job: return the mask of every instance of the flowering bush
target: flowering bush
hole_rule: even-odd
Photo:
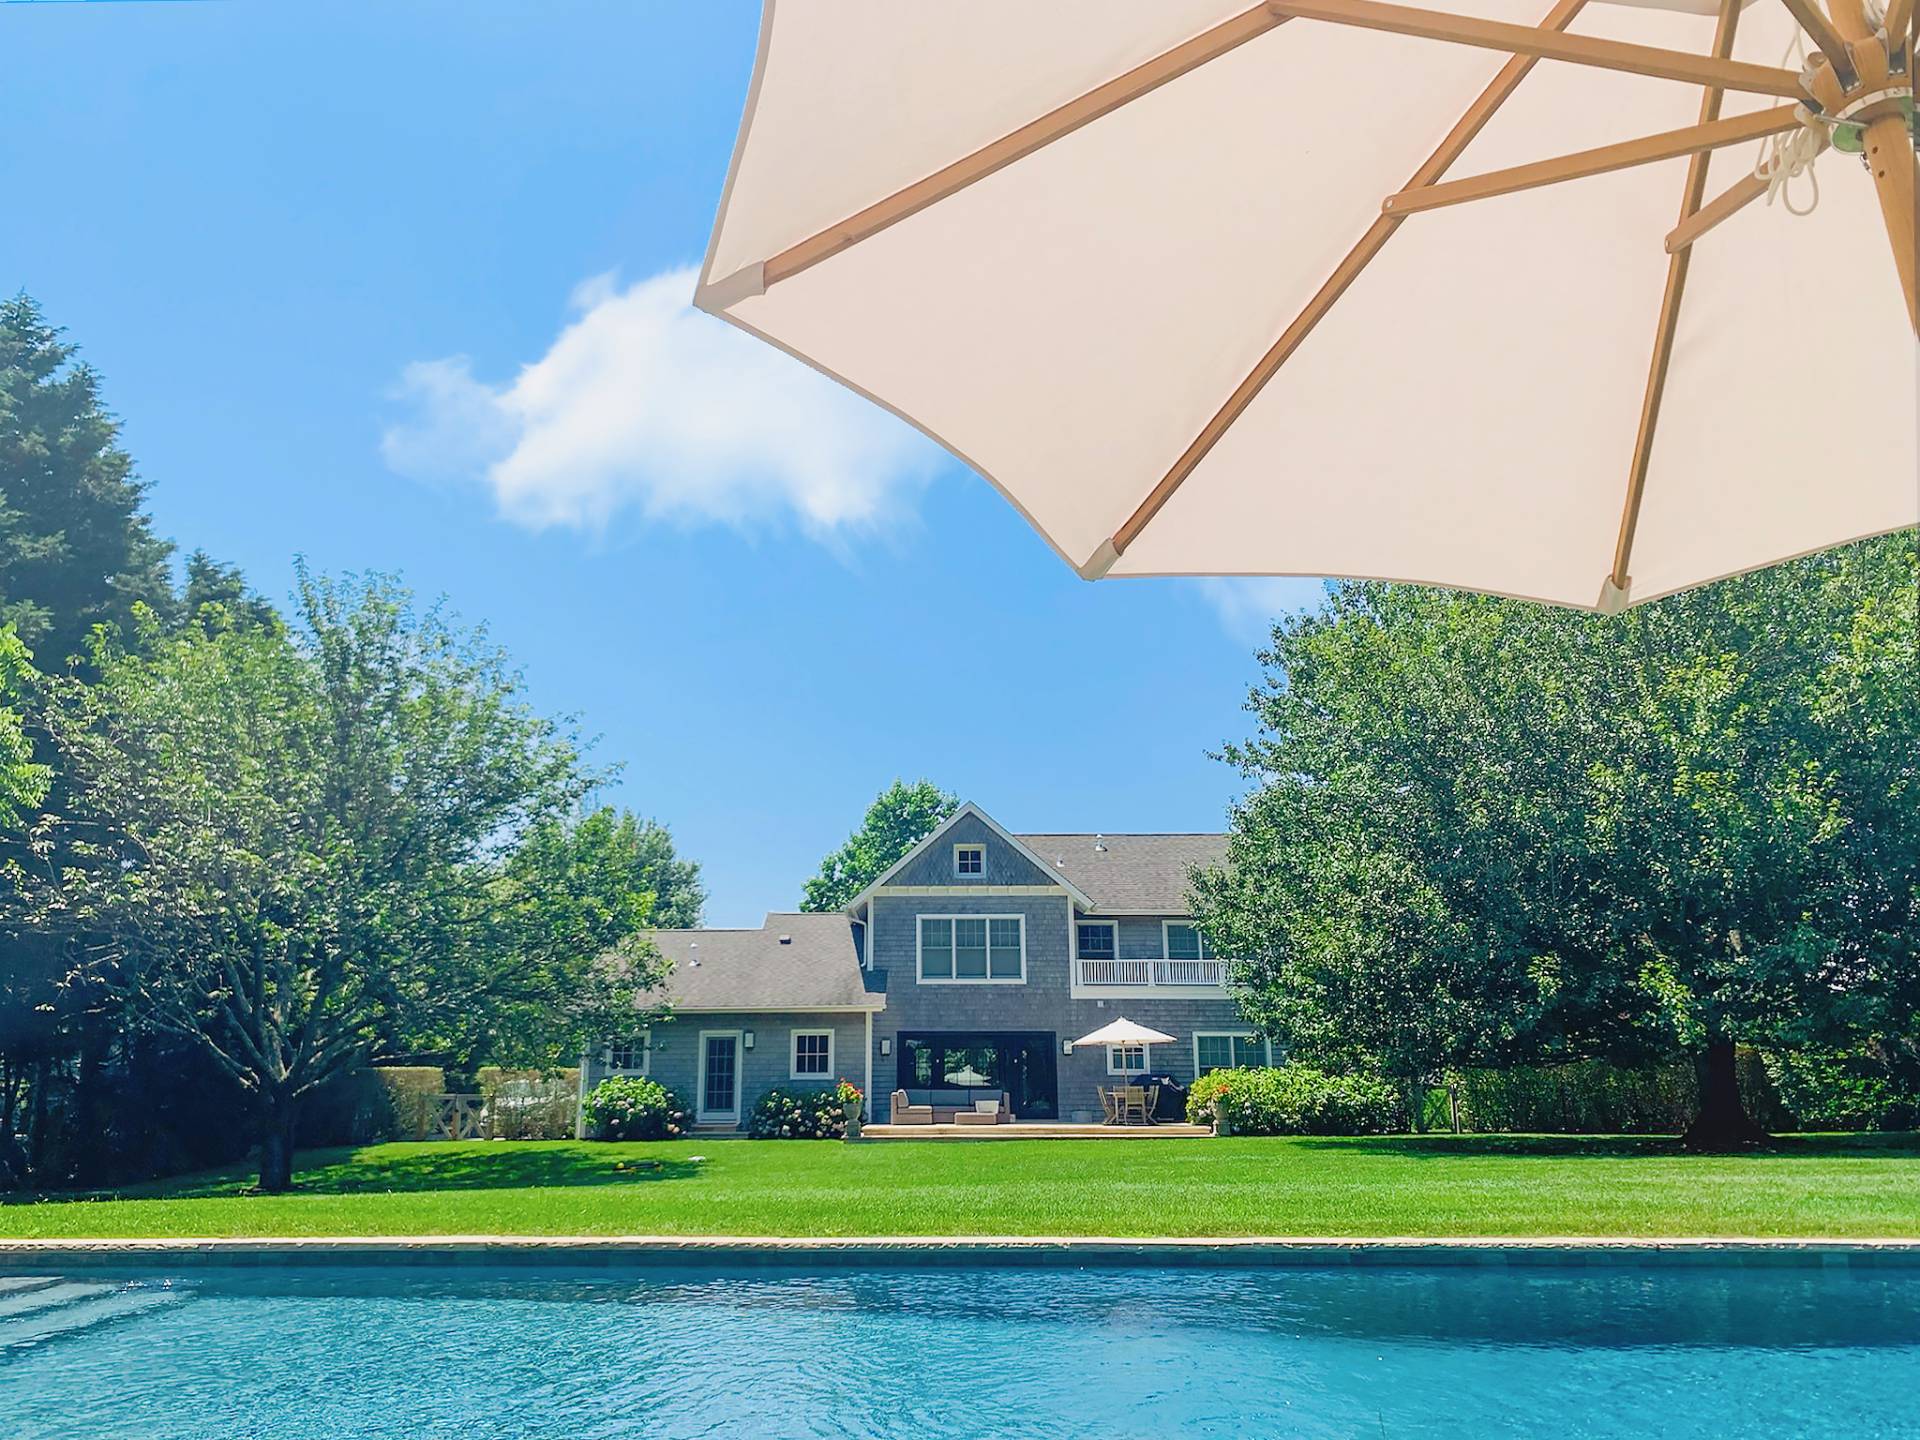
[[[589,1135],[598,1140],[654,1140],[678,1138],[685,1132],[689,1116],[682,1102],[673,1091],[655,1081],[638,1077],[611,1077],[600,1082],[586,1099],[583,1109]]]
[[[1290,1064],[1277,1067],[1214,1071],[1198,1079],[1188,1093],[1188,1119],[1203,1124],[1213,1119],[1215,1102],[1219,1101],[1232,1133],[1249,1135],[1347,1135],[1384,1133],[1404,1128],[1405,1119],[1400,1094],[1388,1081],[1364,1074],[1332,1075],[1304,1065]]]
[[[864,1096],[860,1088],[843,1077],[837,1083],[833,1092],[836,1099],[844,1106],[849,1103],[864,1109]]]
[[[838,1085],[834,1089],[793,1092],[775,1089],[765,1093],[754,1107],[749,1132],[756,1139],[844,1139],[846,1134],[846,1119]]]

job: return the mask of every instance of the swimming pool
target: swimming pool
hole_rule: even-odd
[[[9,1440],[389,1440],[581,1437],[987,1436],[1204,1437],[1768,1436],[1920,1436],[1920,1268],[1909,1266],[1653,1266],[1611,1264],[1270,1268],[1103,1266],[746,1267],[253,1266],[128,1275],[92,1270],[0,1280],[0,1432]]]

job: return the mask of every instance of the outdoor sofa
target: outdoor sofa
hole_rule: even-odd
[[[1010,1097],[1005,1090],[954,1087],[934,1089],[896,1089],[891,1096],[891,1123],[898,1125],[922,1125],[945,1124],[982,1125],[1011,1123]],[[994,1101],[995,1108],[991,1113],[980,1110],[980,1103]]]

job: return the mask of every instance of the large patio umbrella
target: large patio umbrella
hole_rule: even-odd
[[[1437,0],[1438,10],[1360,0],[988,0],[768,0],[747,108],[696,303],[806,360],[917,424],[991,480],[1082,576],[1309,574],[1414,579],[1607,610],[1916,520],[1914,160],[1908,141],[1913,0],[1829,0],[1647,0]]]

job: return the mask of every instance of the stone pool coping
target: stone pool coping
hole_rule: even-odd
[[[775,1237],[430,1235],[426,1236],[100,1239],[0,1239],[0,1267],[119,1267],[157,1262],[182,1265],[427,1265],[431,1264],[900,1266],[915,1265],[1163,1265],[1263,1267],[1369,1265],[1554,1265],[1920,1266],[1920,1239],[1648,1237],[1249,1237],[1183,1238],[991,1236]]]

